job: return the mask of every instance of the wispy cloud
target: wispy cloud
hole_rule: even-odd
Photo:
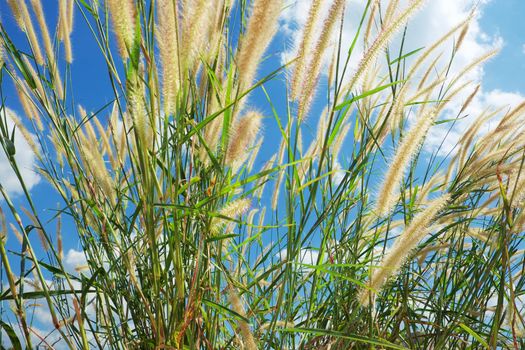
[[[483,29],[480,19],[483,14],[483,9],[489,1],[467,0],[442,0],[438,1],[427,1],[423,9],[410,20],[404,44],[405,52],[424,47],[438,39],[453,27],[466,19],[477,4],[477,11],[469,26],[469,31],[463,41],[461,49],[454,58],[453,64],[450,68],[449,76],[453,76],[476,59],[493,48],[502,46],[505,39],[498,35],[490,35]],[[434,150],[445,140],[440,151],[441,156],[452,150],[463,133],[483,110],[491,106],[496,107],[507,106],[511,108],[523,100],[524,96],[518,92],[501,89],[489,89],[485,87],[484,80],[485,71],[482,66],[466,74],[459,83],[470,81],[473,89],[467,89],[455,99],[443,113],[442,118],[455,118],[463,103],[476,85],[481,84],[480,91],[463,114],[468,116],[457,121],[449,132],[450,124],[432,128],[424,146],[429,150]],[[289,49],[283,53],[282,60],[287,61],[294,57],[301,37],[301,32],[311,0],[290,0],[286,9],[282,15],[282,33],[287,37],[290,44]],[[365,7],[366,0],[347,0],[345,19],[342,35],[344,45],[351,43],[356,31],[360,16]],[[442,68],[447,65],[453,46],[452,40],[435,53],[443,53]],[[363,53],[362,47],[358,47],[350,62],[350,73]],[[400,41],[400,37],[390,43],[393,52],[397,52]],[[332,1],[323,1],[324,12]],[[327,74],[329,55],[325,58],[325,72]],[[408,1],[402,0],[399,6],[406,6]],[[387,1],[381,0],[385,6]]]

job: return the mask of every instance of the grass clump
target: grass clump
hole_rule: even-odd
[[[468,31],[468,18],[425,49],[405,48],[403,43],[411,17],[425,1],[415,0],[404,6],[393,0],[383,9],[377,1],[367,1],[353,41],[342,42],[346,1],[330,0],[327,18],[321,16],[322,1],[313,0],[297,58],[265,75],[278,60],[273,50],[281,12],[286,5],[282,0],[214,1],[155,0],[60,1],[56,32],[51,37],[46,22],[50,16],[40,1],[31,0],[31,13],[24,1],[7,1],[26,42],[14,42],[12,30],[0,24],[2,96],[8,80],[16,90],[25,115],[21,117],[7,107],[15,97],[5,94],[0,111],[0,144],[24,195],[16,199],[0,184],[3,199],[0,224],[2,343],[15,348],[179,349],[524,348],[524,212],[523,201],[524,105],[506,114],[490,110],[476,117],[450,157],[427,153],[423,147],[429,130],[455,124],[480,90],[463,77],[495,53],[490,51],[456,73],[448,68]],[[72,30],[82,25],[91,31],[106,65],[97,78],[106,79],[113,92],[107,104],[86,109],[76,104],[73,53]],[[38,161],[37,170],[60,200],[55,231],[21,174],[16,144],[24,136]],[[79,240],[86,263],[75,270],[68,269],[64,251],[65,230],[69,239]],[[35,314],[44,311],[52,324],[46,334],[39,332]],[[479,120],[501,120],[495,129],[481,135]],[[280,104],[279,88],[270,88],[280,82],[291,98]],[[444,109],[458,114],[451,120],[443,120]],[[388,48],[402,42],[396,58]],[[454,42],[452,52],[435,53]],[[462,105],[457,99],[465,92],[469,96]],[[310,138],[308,125],[319,125]],[[314,98],[322,88],[324,101]]]

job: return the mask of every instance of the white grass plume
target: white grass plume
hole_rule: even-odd
[[[251,331],[248,323],[242,319],[239,319],[237,322],[244,345],[243,348],[247,350],[254,350],[258,349],[253,335]],[[235,312],[243,317],[246,317],[246,313],[243,304],[239,295],[236,290],[236,288],[231,285],[228,288],[228,295],[232,308]]]
[[[110,11],[115,32],[120,54],[123,59],[127,59],[129,55],[127,51],[131,49],[134,40],[135,24],[135,5],[133,0],[108,0],[108,6]],[[67,8],[64,14],[64,23],[67,23]]]
[[[450,198],[450,194],[445,194],[440,197],[430,202],[427,208],[420,213],[416,215],[412,221],[404,231],[395,241],[392,247],[387,251],[378,268],[374,270],[366,287],[362,289],[358,297],[362,306],[368,306],[371,297],[379,292],[391,276],[395,275],[399,270],[411,252],[428,233],[430,225],[439,211],[446,205]]]
[[[73,21],[73,9],[72,4],[74,0],[59,0],[59,14],[58,37],[63,41],[65,54],[65,61],[72,64],[73,58],[71,40],[70,36],[71,36]],[[68,12],[71,11],[71,13]]]
[[[159,49],[159,54],[162,66],[162,92],[164,103],[164,107],[166,114],[172,114],[175,110],[175,105],[177,101],[177,94],[179,89],[180,71],[180,63],[178,45],[179,45],[177,31],[177,9],[171,0],[159,0],[157,3],[158,21],[157,26],[157,33],[156,37]]]
[[[253,2],[252,13],[248,21],[248,23],[245,36],[241,39],[240,46],[236,59],[239,72],[239,87],[241,92],[245,91],[253,82],[257,68],[266,49],[270,43],[278,28],[278,19],[282,4],[282,0],[256,0]]]
[[[43,8],[40,0],[31,0],[32,7],[37,19],[43,39],[45,51],[54,82],[54,87],[56,92],[59,99],[63,99],[64,95],[61,78],[59,73],[57,61],[56,61],[49,31],[46,22]]]
[[[426,114],[422,115],[403,138],[398,148],[387,172],[385,179],[380,187],[378,198],[377,197],[375,212],[379,215],[384,215],[389,213],[395,205],[397,198],[397,193],[399,185],[411,160],[419,148],[436,117],[436,110],[433,109]]]
[[[249,154],[249,147],[253,145],[260,130],[262,118],[259,113],[252,111],[247,113],[244,117],[238,119],[234,122],[229,140],[229,144],[226,152],[225,163],[231,167],[235,173],[245,161]]]
[[[242,199],[237,199],[227,204],[219,210],[219,214],[224,217],[235,219],[242,215],[248,211],[251,205],[251,200],[248,198],[240,198]],[[211,221],[210,228],[212,234],[215,235],[219,233],[220,229],[224,227],[230,221],[226,219],[219,217],[214,217]]]
[[[317,85],[319,78],[324,53],[330,43],[331,36],[338,19],[344,10],[345,1],[341,0],[335,0],[329,10],[327,17],[324,22],[323,27],[315,45],[312,56],[306,69],[304,72],[306,75],[303,79],[304,81],[303,88],[296,93],[299,95],[299,102],[297,116],[299,120],[302,120],[307,114],[315,94]]]
[[[30,16],[29,11],[25,2],[25,0],[19,0],[18,3],[20,13],[23,23],[23,28],[21,28],[26,34],[30,43],[36,63],[39,65],[44,65],[44,60],[40,46],[39,41],[37,38],[34,28],[32,20]]]
[[[306,67],[308,56],[306,53],[310,48],[312,43],[314,28],[318,17],[321,0],[313,0],[311,5],[306,23],[303,29],[303,37],[299,47],[298,55],[292,79],[290,96],[293,100],[297,98],[299,86],[303,85],[308,72],[304,70]]]
[[[417,12],[424,2],[424,0],[412,0],[408,6],[407,4],[407,9],[394,19],[381,31],[376,39],[365,53],[359,64],[356,72],[347,86],[342,91],[349,91],[353,89],[356,84],[365,73],[379,53],[389,42],[401,27],[406,24],[412,15]]]

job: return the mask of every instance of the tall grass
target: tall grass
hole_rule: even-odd
[[[277,31],[279,14],[286,4],[280,0],[218,1],[158,0],[60,1],[58,27],[53,40],[48,39],[46,2],[7,1],[28,42],[12,42],[13,30],[0,24],[2,94],[0,144],[23,191],[23,198],[12,199],[8,188],[0,187],[3,198],[0,226],[3,343],[14,348],[195,349],[379,349],[525,348],[524,291],[525,284],[523,187],[524,105],[506,113],[502,109],[469,118],[476,120],[457,145],[455,155],[445,158],[421,148],[431,128],[452,128],[479,89],[462,77],[493,54],[484,55],[456,74],[449,69],[468,27],[468,19],[424,49],[405,48],[402,30],[424,1],[414,0],[404,7],[394,0],[387,8],[368,0],[352,43],[341,41],[346,2],[330,1],[329,17],[322,18],[319,1],[313,1],[308,20],[321,24],[307,23],[298,57],[266,76],[259,74],[280,60],[271,47]],[[90,112],[75,104],[75,80],[71,68],[76,42],[70,40],[73,27],[89,27],[107,67],[97,73],[112,86],[111,102]],[[14,140],[24,136],[38,159],[38,172],[55,191],[61,205],[54,218],[59,227],[43,221],[37,195],[29,190],[22,176]],[[65,267],[61,221],[71,226],[75,240],[79,239],[88,264],[72,272]],[[53,323],[48,334],[39,334],[32,318],[38,307],[48,313]],[[7,107],[16,96],[5,94],[5,79],[13,82],[25,114],[20,119]],[[290,100],[282,107],[270,85],[288,78]],[[499,126],[487,133],[480,133],[480,122],[496,120]],[[397,35],[402,45],[396,57],[388,47]],[[458,117],[445,121],[443,110],[456,112]],[[327,57],[332,57],[328,76],[322,74]],[[318,122],[312,141],[307,132]],[[462,105],[458,96],[471,95]]]

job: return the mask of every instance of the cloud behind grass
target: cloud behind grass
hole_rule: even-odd
[[[428,0],[419,12],[410,20],[404,44],[404,53],[427,46],[442,36],[451,28],[468,18],[475,7],[475,13],[470,23],[468,32],[463,40],[461,48],[457,53],[450,68],[449,76],[453,76],[486,52],[504,45],[504,38],[498,35],[492,35],[486,32],[481,24],[484,9],[490,0],[448,0],[432,1]],[[518,91],[507,91],[502,87],[498,89],[487,89],[484,84],[485,70],[480,66],[470,71],[457,82],[456,87],[465,82],[471,82],[471,86],[480,85],[480,90],[469,106],[454,124],[446,123],[431,129],[424,145],[426,151],[432,152],[438,150],[438,155],[445,156],[452,151],[463,133],[486,108],[493,107],[514,107],[525,97]],[[282,62],[288,62],[296,56],[301,37],[301,28],[304,26],[311,0],[289,0],[281,18],[281,32],[286,36],[289,46],[281,56]],[[360,16],[366,5],[367,0],[347,0],[342,36],[343,52],[351,42],[356,32]],[[449,104],[438,119],[454,119],[472,90],[466,89]],[[433,55],[443,54],[440,64],[436,67],[436,71],[446,68],[453,46],[454,40],[450,40]],[[358,40],[358,44],[349,65],[350,73],[354,72],[363,53],[362,40]],[[332,50],[328,50],[325,56],[323,73],[327,76],[331,54],[336,46],[337,32],[333,38]],[[402,36],[398,35],[389,45],[392,55],[397,54]],[[322,1],[322,14],[326,13],[332,1]],[[400,0],[400,7],[404,8],[409,2],[405,0]],[[387,7],[386,1],[381,1],[383,10]],[[344,80],[349,80],[353,74],[348,74]]]
[[[35,171],[36,157],[31,148],[20,132],[21,131],[16,130],[14,140],[15,152],[15,159],[19,167],[22,176],[28,189],[32,188],[39,183],[40,179],[39,175]],[[0,183],[6,190],[9,195],[20,194],[23,192],[22,187],[6,156],[5,152],[1,151],[0,154]],[[17,113],[7,107],[5,110],[6,121],[6,125],[10,133],[12,132],[14,124],[11,117],[14,116],[23,122],[23,120]],[[3,111],[0,116],[4,117]],[[35,137],[32,133],[31,137]],[[0,201],[4,199],[1,197]]]

